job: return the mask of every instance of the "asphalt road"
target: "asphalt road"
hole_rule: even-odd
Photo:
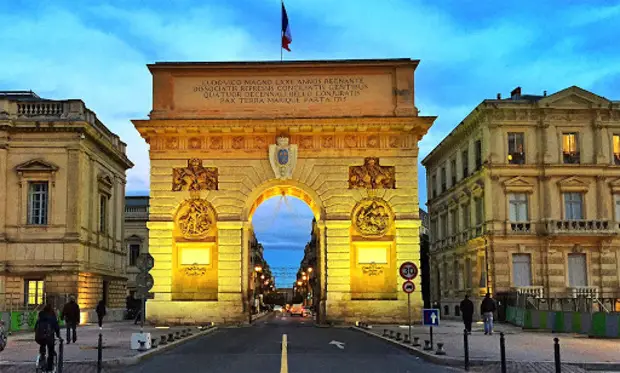
[[[253,326],[220,329],[211,334],[188,342],[135,366],[123,368],[123,372],[132,373],[187,373],[200,372],[229,373],[233,372],[256,373],[281,373],[282,354],[282,336],[286,334],[288,342],[287,355],[288,373],[321,373],[336,372],[375,373],[382,372],[399,373],[410,372],[421,373],[430,372],[434,373],[455,372],[449,368],[429,364],[383,341],[346,328],[317,328],[310,318],[273,316],[256,322]],[[337,343],[329,344],[333,341],[343,343],[343,349],[339,348]]]

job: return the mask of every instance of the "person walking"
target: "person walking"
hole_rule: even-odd
[[[493,335],[493,315],[496,310],[496,305],[495,301],[491,298],[490,293],[487,293],[481,304],[481,315],[483,316],[484,324],[485,335]]]
[[[76,302],[74,296],[71,296],[69,302],[65,304],[61,314],[61,319],[65,320],[66,328],[66,338],[67,344],[70,344],[71,342],[76,343],[77,335],[76,330],[77,326],[80,322],[80,307]],[[71,336],[71,330],[72,332],[72,339]]]
[[[96,312],[98,319],[98,324],[101,329],[104,317],[106,314],[106,309],[104,300],[100,300],[96,308]]]
[[[460,302],[460,309],[465,328],[470,335],[471,333],[472,323],[474,310],[474,306],[473,302],[469,298],[469,294],[466,294],[464,299]]]
[[[39,312],[37,320],[35,324],[35,341],[40,346],[39,351],[41,358],[45,358],[47,349],[47,362],[46,371],[52,371],[54,368],[54,356],[56,355],[54,346],[55,340],[54,335],[56,335],[60,341],[60,328],[55,313],[50,305],[46,304],[42,311]]]

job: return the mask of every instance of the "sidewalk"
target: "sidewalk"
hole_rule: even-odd
[[[130,350],[130,334],[140,332],[140,325],[134,325],[132,321],[124,321],[105,324],[101,331],[103,338],[103,360],[107,363],[120,364],[140,354],[137,350]],[[77,342],[64,345],[64,358],[65,364],[80,363],[93,363],[97,361],[97,351],[99,331],[98,325],[84,325],[77,328]],[[4,371],[5,367],[10,366],[32,364],[33,366],[38,353],[39,347],[34,340],[34,333],[20,333],[9,336],[7,348],[0,353],[0,371]],[[151,337],[160,340],[162,335],[167,335],[190,327],[183,327],[157,328],[152,326],[144,326],[144,333],[151,333]],[[192,334],[196,335],[202,332],[197,328],[192,326]],[[66,339],[65,329],[61,329],[61,338]],[[162,347],[157,347],[148,351],[156,351]],[[58,353],[58,340],[55,348]],[[187,337],[180,340],[179,342],[187,339]]]
[[[484,334],[483,325],[480,323],[473,326],[469,341],[470,360],[484,361],[489,363],[500,360],[500,331],[505,334],[506,360],[516,362],[554,362],[554,340],[555,336],[560,339],[561,359],[562,363],[570,363],[591,368],[613,370],[620,370],[620,339],[591,339],[586,336],[574,334],[557,334],[525,331],[511,325],[503,324],[496,324],[494,334],[490,336]],[[440,327],[433,327],[435,350],[438,342],[444,343],[445,356],[435,356],[440,359],[444,357],[445,361],[458,359],[462,362],[464,358],[463,339],[463,324],[456,321],[442,320]],[[408,333],[408,326],[391,326],[377,325],[366,331],[381,336],[385,329],[401,332],[403,336]],[[412,337],[419,337],[419,343],[423,346],[425,340],[429,340],[429,328],[417,325],[412,327]],[[435,351],[429,351],[433,356]]]

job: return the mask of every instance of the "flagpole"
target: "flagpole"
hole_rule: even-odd
[[[281,34],[279,42],[280,46],[281,45],[280,51],[281,59],[281,63],[283,60],[283,49],[282,44],[284,29],[283,31],[281,26]],[[283,0],[281,0],[281,19],[282,21],[283,15],[283,11],[282,9],[284,5],[283,4]],[[283,22],[279,22],[281,23]]]

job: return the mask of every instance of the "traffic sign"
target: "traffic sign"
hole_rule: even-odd
[[[413,293],[415,290],[415,286],[413,282],[409,281],[405,281],[402,286],[403,291],[408,294]]]
[[[152,275],[148,273],[138,273],[136,276],[136,284],[138,289],[145,289],[145,291],[151,290],[154,285],[154,279]]]
[[[152,255],[148,253],[143,253],[138,256],[138,257],[136,261],[136,265],[138,269],[144,272],[147,272],[151,270],[154,266],[154,259]]]
[[[402,278],[407,280],[411,280],[416,278],[418,274],[418,269],[416,265],[412,262],[404,262],[400,267],[399,271]]]
[[[155,292],[148,292],[146,289],[142,288],[137,288],[135,293],[135,297],[138,299],[154,299]]]
[[[439,326],[440,322],[440,314],[439,309],[423,309],[423,325],[426,326]]]

